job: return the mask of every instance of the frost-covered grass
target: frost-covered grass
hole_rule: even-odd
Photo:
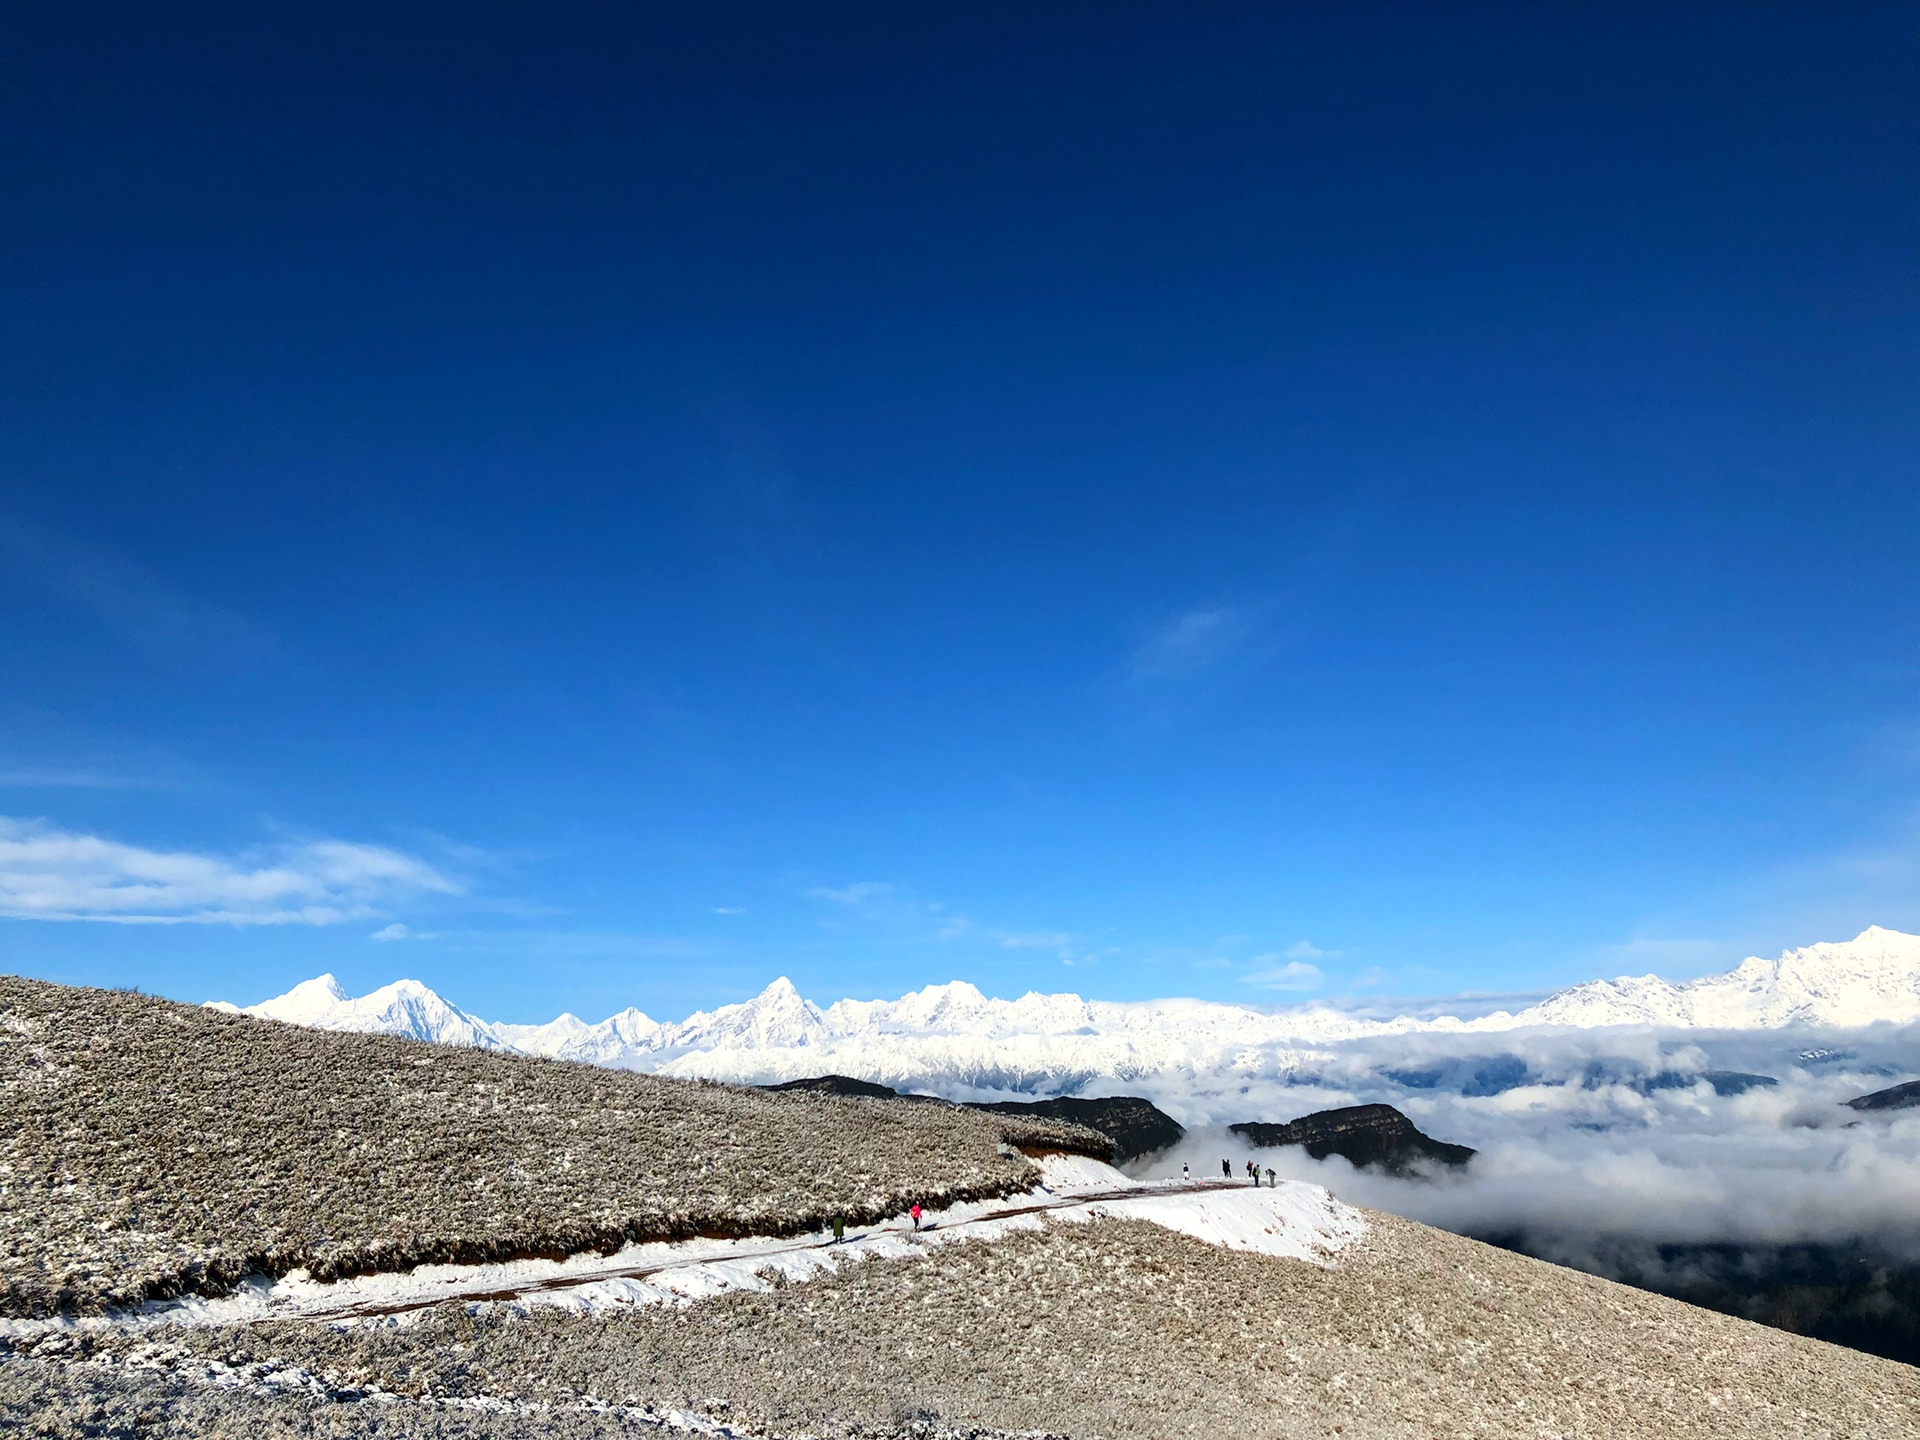
[[[317,1282],[298,1272],[276,1281],[256,1277],[223,1298],[191,1297],[149,1304],[113,1317],[0,1318],[0,1340],[30,1341],[52,1331],[116,1326],[160,1335],[179,1326],[209,1327],[293,1320],[328,1323],[373,1317],[412,1316],[449,1302],[510,1302],[519,1308],[556,1307],[584,1313],[648,1306],[681,1306],[735,1290],[760,1290],[814,1281],[846,1266],[875,1261],[922,1260],[935,1249],[961,1244],[998,1242],[1019,1231],[1112,1218],[1145,1220],[1214,1245],[1323,1264],[1365,1236],[1365,1218],[1320,1187],[1290,1182],[1278,1187],[1141,1185],[1106,1164],[1082,1156],[1048,1155],[1040,1160],[1041,1184],[1020,1194],[927,1209],[919,1226],[902,1218],[867,1227],[850,1227],[838,1241],[824,1230],[794,1237],[713,1238],[632,1244],[612,1253],[463,1265],[437,1265]]]
[[[1920,1371],[1685,1306],[1376,1214],[1365,1237],[1328,1267],[1205,1243],[1155,1224],[1109,1219],[1016,1232],[996,1243],[940,1247],[918,1261],[857,1264],[805,1284],[730,1293],[674,1311],[656,1306],[600,1316],[444,1306],[413,1324],[277,1325],[139,1335],[111,1332],[52,1334],[0,1359],[0,1430],[109,1388],[123,1414],[143,1394],[156,1435],[195,1433],[174,1421],[210,1385],[246,1382],[311,1396],[299,1434],[436,1435],[463,1408],[489,1407],[510,1435],[531,1415],[598,1416],[606,1434],[644,1434],[645,1416],[685,1411],[724,1417],[744,1434],[895,1435],[916,1418],[952,1426],[1160,1440],[1164,1437],[1607,1437],[1611,1440],[1909,1440],[1920,1432]]]
[[[338,1275],[618,1248],[628,1243],[706,1235],[787,1234],[819,1227],[837,1212],[864,1223],[922,1204],[998,1196],[1032,1184],[1034,1167],[1002,1144],[1106,1153],[1104,1138],[1068,1125],[953,1108],[769,1093],[362,1035],[314,1031],[139,996],[0,977],[0,1315],[82,1312],[182,1293],[222,1293],[248,1273]]]

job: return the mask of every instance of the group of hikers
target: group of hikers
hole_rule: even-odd
[[[1257,1188],[1261,1185],[1262,1171],[1255,1161],[1248,1160],[1245,1165],[1245,1174],[1250,1183]],[[1224,1180],[1231,1181],[1235,1178],[1231,1161],[1224,1158],[1221,1163]],[[1267,1167],[1264,1173],[1267,1186],[1271,1188],[1277,1187],[1277,1174],[1273,1167]],[[1189,1164],[1183,1162],[1181,1179],[1185,1182],[1190,1182],[1192,1177]]]
[[[845,1239],[846,1222],[843,1215],[835,1214],[831,1222],[833,1243],[842,1243]],[[1256,1162],[1250,1160],[1245,1163],[1245,1176],[1251,1185],[1258,1189],[1262,1182],[1262,1171]],[[908,1211],[913,1230],[918,1231],[922,1228],[923,1212],[919,1202],[914,1202]],[[1277,1188],[1277,1173],[1271,1166],[1264,1170],[1265,1182],[1269,1188]],[[1222,1176],[1228,1181],[1235,1179],[1231,1160],[1222,1159]],[[1190,1166],[1183,1162],[1181,1176],[1183,1182],[1191,1182]]]

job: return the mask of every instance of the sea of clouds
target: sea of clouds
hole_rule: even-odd
[[[1412,1036],[1353,1042],[1318,1053],[1305,1084],[1234,1074],[1163,1075],[1105,1089],[1143,1093],[1190,1127],[1182,1145],[1137,1167],[1146,1176],[1177,1174],[1183,1161],[1205,1176],[1252,1158],[1284,1176],[1322,1183],[1342,1198],[1475,1236],[1525,1237],[1527,1248],[1606,1270],[1593,1253],[1636,1241],[1657,1245],[1786,1245],[1867,1242],[1892,1257],[1920,1262],[1920,1108],[1863,1114],[1843,1102],[1920,1074],[1920,1027],[1877,1026],[1865,1031],[1677,1032],[1632,1031],[1538,1032],[1489,1037]],[[1255,1150],[1225,1128],[1239,1120],[1288,1121],[1315,1110],[1376,1101],[1393,1104],[1433,1137],[1479,1150],[1467,1168],[1404,1181],[1355,1168],[1337,1156],[1316,1162],[1296,1147]],[[1776,1083],[1741,1089],[1728,1072],[1770,1076]]]

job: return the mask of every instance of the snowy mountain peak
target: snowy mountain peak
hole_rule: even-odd
[[[451,1005],[423,983],[410,979],[400,979],[357,999],[350,998],[330,973],[302,983],[283,995],[244,1010],[245,1014],[324,1029],[385,1033],[433,1042],[487,1048],[505,1048],[490,1026]]]
[[[829,1031],[821,1011],[802,997],[787,977],[779,977],[749,1001],[719,1007],[710,1012],[697,1012],[677,1026],[663,1027],[658,1037],[659,1048],[683,1050],[786,1048],[811,1044],[826,1039]]]
[[[332,973],[326,973],[297,985],[284,994],[247,1009],[245,1013],[255,1014],[296,1024],[315,1024],[318,1018],[350,998]]]
[[[1883,1021],[1906,1022],[1920,1019],[1920,937],[1875,926],[1848,942],[1825,942],[1786,952],[1776,960],[1751,957],[1727,973],[1676,984],[1652,975],[1588,982],[1557,994],[1509,1019],[1511,1025],[1564,1025],[1585,1028],[1629,1024],[1663,1027],[1749,1029],[1811,1024],[1851,1027]]]
[[[1030,992],[1013,1001],[991,998],[966,981],[932,985],[894,1000],[841,1000],[823,1012],[783,975],[754,997],[664,1025],[631,1008],[593,1025],[567,1014],[541,1026],[490,1024],[458,1009],[415,980],[398,981],[357,999],[347,997],[330,975],[319,977],[244,1013],[329,1029],[364,1030],[619,1067],[750,1081],[787,1079],[833,1071],[911,1088],[950,1087],[1059,1093],[1099,1076],[1127,1080],[1170,1071],[1235,1070],[1297,1062],[1299,1047],[1418,1032],[1491,1033],[1534,1027],[1646,1026],[1661,1029],[1771,1029],[1800,1024],[1843,1028],[1920,1022],[1920,937],[1873,926],[1852,941],[1811,945],[1770,960],[1753,958],[1722,974],[1676,984],[1652,975],[1588,981],[1520,1012],[1461,1018],[1368,1020],[1321,1003],[1280,1011],[1181,999],[1122,1003]]]

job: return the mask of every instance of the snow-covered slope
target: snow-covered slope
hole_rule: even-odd
[[[1920,1021],[1920,937],[1873,926],[1851,942],[1812,945],[1771,960],[1749,959],[1729,973],[1677,984],[1649,976],[1587,982],[1519,1012],[1462,1018],[1367,1020],[1321,1005],[1272,1012],[1198,1001],[1098,1002],[1067,994],[992,999],[964,981],[932,986],[893,1001],[842,1000],[823,1010],[805,999],[784,976],[752,999],[664,1025],[631,1008],[594,1025],[567,1014],[541,1026],[492,1024],[456,1008],[416,981],[402,980],[353,1000],[329,974],[244,1012],[319,1028],[368,1031],[667,1073],[761,1082],[835,1071],[905,1087],[1060,1093],[1096,1078],[1126,1080],[1178,1071],[1257,1076],[1297,1070],[1312,1057],[1305,1048],[1380,1035],[1503,1032],[1540,1027],[1595,1028],[1626,1025],[1665,1028],[1764,1029],[1803,1024],[1843,1027]]]

